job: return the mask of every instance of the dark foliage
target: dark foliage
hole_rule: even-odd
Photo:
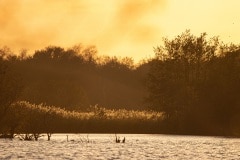
[[[164,39],[164,46],[158,47],[155,49],[156,57],[152,61],[148,81],[148,87],[150,92],[149,99],[154,109],[165,112],[165,120],[167,124],[171,124],[170,129],[178,133],[193,134],[207,134],[222,135],[239,134],[239,125],[240,105],[240,92],[240,46],[232,45],[221,45],[216,37],[209,40],[206,39],[206,33],[202,33],[199,37],[193,36],[188,30],[181,35],[172,40]]]
[[[1,120],[3,119],[11,104],[17,100],[21,93],[22,89],[22,85],[21,80],[18,74],[15,73],[11,65],[10,66],[8,62],[7,64],[7,59],[9,58],[10,52],[8,48],[4,48],[0,49],[0,126],[1,124]]]
[[[98,104],[110,108],[144,109],[145,106],[142,103],[145,93],[144,87],[141,75],[137,68],[134,68],[133,61],[131,58],[101,57],[97,55],[96,47],[89,47],[85,48],[81,46],[76,46],[69,49],[53,46],[49,46],[42,50],[38,50],[31,56],[26,56],[25,54],[21,54],[21,56],[10,55],[3,61],[14,69],[15,75],[21,75],[21,82],[24,86],[23,90],[20,96],[20,100],[25,100],[35,104],[44,103],[48,105],[52,105],[57,106],[71,110],[82,110],[87,109],[88,106]]]

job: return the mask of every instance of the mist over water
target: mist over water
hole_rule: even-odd
[[[51,141],[46,141],[47,137],[43,137],[38,141],[20,141],[16,139],[11,141],[2,139],[0,141],[0,145],[2,149],[0,156],[0,159],[195,159],[240,159],[240,139],[231,138],[211,137],[189,136],[154,135],[147,135],[140,134],[136,135],[132,134],[119,134],[120,138],[126,137],[126,143],[115,143],[115,134],[68,134],[69,140],[67,143],[66,134],[53,134]],[[88,136],[89,140],[89,143],[83,140]]]

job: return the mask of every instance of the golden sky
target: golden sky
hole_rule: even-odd
[[[30,53],[37,49],[41,49],[49,45],[55,45],[67,48],[80,43],[84,45],[95,45],[100,54],[133,57],[136,61],[153,55],[153,47],[162,43],[162,37],[167,37],[171,38],[182,33],[187,29],[190,29],[192,33],[197,35],[203,32],[207,32],[209,36],[220,36],[220,39],[227,43],[230,42],[239,43],[240,39],[240,0],[0,0],[0,47],[7,46],[17,52],[21,49],[28,49]]]

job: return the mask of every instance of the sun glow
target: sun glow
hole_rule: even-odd
[[[49,45],[59,45],[63,47],[70,47],[76,44],[81,43],[88,45],[96,45],[100,54],[132,57],[137,61],[143,58],[153,55],[153,47],[161,43],[162,37],[178,35],[185,30],[190,29],[195,34],[206,32],[212,36],[219,36],[224,41],[238,43],[240,35],[238,28],[240,27],[240,20],[238,16],[240,12],[238,8],[240,1],[236,0],[227,1],[221,0],[204,0],[200,1],[184,0],[145,0],[131,1],[125,0],[103,1],[94,0],[84,1],[73,0],[71,1],[64,0],[60,1],[52,0],[0,0],[0,35],[0,47],[6,45],[16,52],[23,48],[25,48],[32,52],[37,49],[40,49]]]

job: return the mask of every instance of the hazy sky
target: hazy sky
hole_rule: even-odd
[[[207,32],[210,37],[219,35],[221,40],[228,42],[240,43],[240,0],[0,0],[0,47],[5,45],[13,49],[17,52],[21,49],[25,48],[32,52],[36,49],[41,49],[49,45],[55,45],[65,47],[70,47],[76,44],[82,43],[84,45],[95,45],[99,52],[99,54],[123,56],[130,56],[137,60],[153,55],[153,47],[162,43],[162,37],[167,37],[171,38],[182,33],[187,29],[191,29],[192,33],[197,35],[203,32]]]

